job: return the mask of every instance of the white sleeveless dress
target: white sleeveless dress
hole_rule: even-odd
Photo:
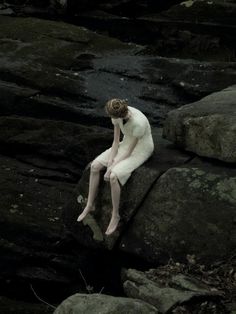
[[[120,118],[116,119],[111,119],[113,124],[119,124],[121,131],[124,135],[122,140],[119,144],[117,155],[115,156],[115,160],[121,156],[127,150],[131,143],[134,138],[138,138],[138,141],[133,151],[130,156],[120,162],[112,168],[112,172],[116,174],[121,185],[124,185],[130,176],[132,172],[147,160],[152,154],[154,149],[154,145],[149,122],[146,116],[139,110],[133,107],[128,106],[131,116],[127,122],[123,125],[123,119]],[[111,148],[109,148],[94,159],[96,160],[106,167],[108,163]]]

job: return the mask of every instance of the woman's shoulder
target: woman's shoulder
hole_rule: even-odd
[[[135,121],[135,120],[139,122],[142,121],[146,121],[147,119],[147,118],[143,113],[142,111],[136,108],[132,107],[128,106],[130,107],[128,107],[131,112],[131,113],[133,117],[133,121]]]
[[[132,112],[142,112],[140,110],[134,107],[130,106],[128,106],[128,109]]]

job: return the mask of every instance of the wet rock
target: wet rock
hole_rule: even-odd
[[[215,165],[204,160],[200,163],[196,163],[194,160],[184,166],[171,168],[167,171],[156,181],[148,195],[130,224],[128,230],[122,236],[120,248],[126,252],[132,253],[147,260],[154,262],[166,262],[172,257],[182,261],[186,259],[188,255],[194,255],[196,260],[207,263],[229,257],[235,245],[235,209],[236,201],[235,194],[236,190],[235,179],[236,173],[234,168],[228,168],[223,164]]]
[[[129,269],[123,272],[123,278],[124,282],[123,284],[125,292],[127,296],[140,299],[155,306],[161,313],[168,313],[172,310],[178,305],[188,302],[194,298],[195,300],[200,297],[201,301],[222,296],[220,292],[216,291],[211,291],[209,287],[201,282],[192,278],[187,276],[181,275],[172,276],[168,281],[167,285],[161,285],[153,280],[149,279],[145,273],[133,269]]]
[[[83,11],[79,10],[76,15],[71,17],[73,23],[87,27],[93,30],[99,31],[127,42],[133,42],[144,45],[148,45],[152,52],[162,56],[188,58],[192,58],[200,60],[223,61],[235,61],[235,3],[228,1],[200,1],[173,1],[172,3],[156,2],[152,1],[148,3],[144,1],[140,3],[136,1],[135,4],[131,1],[123,4],[102,4]]]
[[[64,301],[58,307],[53,314],[65,314],[69,312],[73,311],[73,313],[95,314],[99,313],[108,314],[116,314],[123,313],[132,314],[136,313],[145,314],[156,314],[158,313],[157,309],[153,306],[147,303],[140,300],[129,298],[120,297],[116,297],[100,294],[92,294],[88,295],[84,294],[75,294]]]
[[[116,1],[89,1],[57,0],[38,2],[28,0],[26,4],[21,1],[13,1],[10,8],[4,10],[13,10],[14,14],[21,16],[23,15],[54,17],[60,15],[65,17],[74,23],[98,31],[103,32],[126,42],[132,42],[151,46],[154,54],[172,57],[192,58],[200,60],[208,60],[235,61],[235,56],[234,52],[235,46],[235,23],[234,19],[235,11],[235,3],[228,1],[209,1],[205,0],[193,1],[180,1],[176,0],[164,1],[135,1],[130,0]]]
[[[98,248],[104,247],[109,249],[113,248],[122,234],[129,227],[130,221],[136,213],[152,188],[154,183],[161,174],[171,166],[181,164],[187,161],[190,157],[184,153],[176,150],[171,146],[169,142],[161,139],[161,130],[154,131],[154,141],[156,148],[152,157],[143,165],[136,170],[122,189],[121,194],[120,213],[122,218],[117,230],[110,237],[104,234],[111,218],[111,208],[110,184],[103,181],[103,172],[101,176],[99,195],[96,202],[96,212],[89,214],[80,224],[76,221],[78,216],[85,206],[88,194],[89,168],[86,169],[75,191],[74,197],[70,200],[64,214],[64,221],[67,227],[73,234],[79,243],[89,247]]]
[[[95,34],[82,28],[67,24],[30,18],[18,18],[2,17],[0,23],[0,71],[1,75],[0,88],[0,114],[5,115],[16,115],[29,116],[43,119],[66,120],[91,125],[110,126],[109,121],[105,118],[104,105],[107,100],[119,94],[119,98],[127,98],[131,104],[146,113],[152,124],[158,126],[162,124],[169,110],[187,103],[198,100],[212,92],[220,90],[232,84],[236,77],[234,63],[207,63],[190,60],[170,59],[145,55],[143,47],[122,43],[117,40]]]
[[[165,124],[163,131],[163,136],[183,148],[202,156],[213,158],[232,163],[236,163],[236,147],[235,143],[236,131],[236,106],[235,102],[236,90],[235,84],[234,86],[227,88],[220,92],[212,94],[195,103],[190,104],[173,111],[169,112]]]

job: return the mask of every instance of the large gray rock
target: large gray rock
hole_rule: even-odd
[[[210,95],[197,102],[186,105],[170,112],[169,113],[164,125],[163,136],[186,150],[190,151],[202,156],[214,158],[228,162],[236,162],[236,146],[235,142],[236,134],[236,84],[219,92]]]
[[[54,314],[69,314],[67,313],[76,314],[99,314],[97,313],[106,314],[118,314],[123,313],[130,314],[134,314],[138,313],[143,314],[158,314],[157,309],[153,306],[143,301],[136,299],[120,297],[116,297],[100,294],[92,294],[88,295],[84,294],[75,294],[63,301],[54,312]]]
[[[221,259],[230,255],[236,244],[235,212],[236,204],[236,170],[233,168],[225,168],[222,166],[214,166],[205,162],[192,162],[185,166],[172,168],[167,171],[158,179],[129,226],[129,228],[123,236],[121,240],[120,248],[125,251],[147,259],[153,262],[166,262],[172,257],[186,262],[187,255],[195,255],[196,261],[210,262]]]

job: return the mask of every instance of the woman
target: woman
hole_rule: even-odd
[[[87,204],[83,211],[79,216],[77,221],[82,221],[89,212],[95,210],[94,202],[97,193],[100,175],[100,171],[105,167],[107,168],[104,177],[104,181],[110,181],[112,202],[112,216],[105,234],[109,235],[115,231],[120,220],[119,211],[120,193],[121,189],[120,184],[124,185],[133,171],[146,161],[151,155],[153,153],[154,147],[149,121],[143,113],[137,109],[129,106],[126,100],[116,99],[112,99],[106,103],[105,109],[108,115],[109,115],[114,126],[114,139],[111,147],[95,158],[91,165],[88,200]],[[120,143],[120,129],[124,136]]]

